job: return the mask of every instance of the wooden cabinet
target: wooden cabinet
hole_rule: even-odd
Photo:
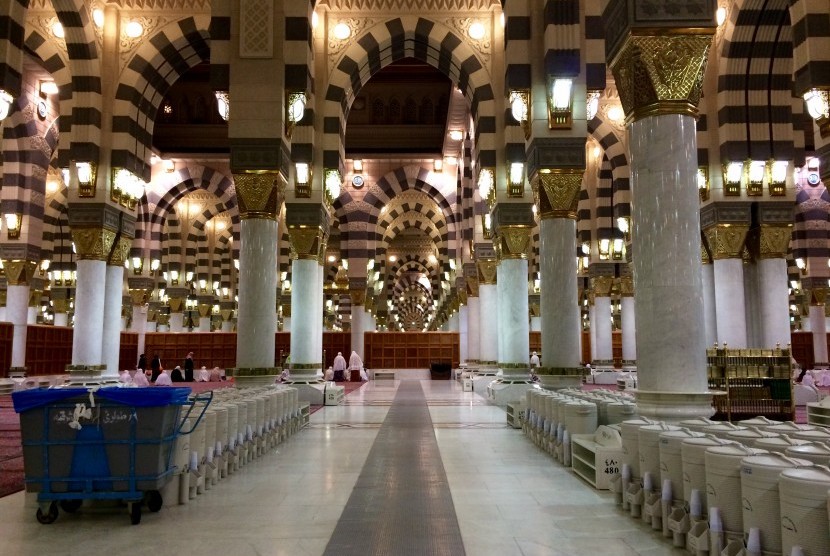
[[[13,324],[5,322],[0,322],[0,364],[2,367],[0,371],[0,376],[7,377],[8,375],[8,370],[11,365],[11,359],[13,335]]]
[[[456,368],[460,362],[459,333],[455,332],[366,332],[364,336],[365,355],[364,360],[365,366],[372,369],[395,368],[417,368],[424,369],[429,368],[432,363],[449,363]]]
[[[64,373],[67,365],[72,363],[73,329],[66,327],[35,325],[29,325],[27,328],[25,364],[28,376],[59,374]]]
[[[622,368],[623,351],[622,346],[622,331],[612,331],[612,353],[613,363],[615,368]]]
[[[184,360],[189,352],[193,352],[194,365],[196,369],[204,366],[209,369],[214,367],[227,368],[236,366],[236,333],[210,332],[189,332],[187,333],[147,333],[145,337],[145,353],[149,364],[155,354],[160,356],[163,368],[172,369],[176,366],[184,367]]]
[[[530,352],[536,351],[537,353],[542,354],[541,335],[541,331],[530,331],[529,344]]]
[[[791,332],[791,348],[793,356],[803,369],[810,369],[814,368],[814,362],[813,336],[812,332]]]
[[[128,370],[135,369],[138,361],[138,333],[132,332],[126,332],[122,331],[120,335],[119,368],[120,371],[126,369]]]

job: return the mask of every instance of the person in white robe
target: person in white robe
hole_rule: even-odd
[[[338,352],[337,356],[335,358],[333,363],[334,377],[334,382],[342,381],[346,378],[344,376],[347,365],[345,358],[342,356],[342,352]]]

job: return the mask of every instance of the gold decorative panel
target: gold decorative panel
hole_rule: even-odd
[[[71,230],[72,237],[75,244],[77,256],[79,260],[93,260],[106,261],[109,255],[115,241],[116,233],[108,229],[97,227],[73,227]]]
[[[497,261],[494,259],[485,259],[476,261],[478,272],[478,280],[480,285],[495,285],[497,282]]]
[[[762,225],[760,236],[760,256],[762,259],[781,258],[785,258],[788,250],[792,234],[792,225],[779,225],[775,226],[769,225]]]
[[[274,172],[266,172],[264,173],[242,173],[234,174],[234,178],[237,195],[240,218],[245,219],[249,218],[274,219],[279,211],[281,200],[278,174]]]
[[[741,258],[744,245],[749,229],[748,225],[733,225],[715,225],[705,230],[706,239],[713,256],[713,260],[719,260],[731,258]]]
[[[28,286],[36,271],[37,263],[33,261],[21,260],[7,260],[3,262],[8,286]]]
[[[576,170],[561,170],[543,171],[538,175],[538,179],[532,183],[541,218],[564,218],[577,219],[577,208],[584,170],[578,169]]]

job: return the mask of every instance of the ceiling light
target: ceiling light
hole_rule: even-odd
[[[126,26],[125,30],[125,34],[130,38],[137,38],[141,36],[144,32],[144,27],[140,22],[136,21],[130,21]]]
[[[353,168],[354,172],[362,172],[363,170],[363,162],[361,159],[357,159],[353,161]]]
[[[474,40],[480,40],[485,37],[486,30],[483,24],[477,21],[471,24],[468,30],[468,35]]]
[[[459,130],[450,130],[449,135],[450,139],[454,141],[459,141],[463,139],[463,132]]]
[[[345,23],[342,22],[337,24],[334,28],[333,32],[334,36],[337,40],[344,40],[348,39],[351,35],[351,28]]]
[[[103,9],[99,8],[95,8],[92,12],[93,21],[96,27],[102,28],[104,24],[104,13]]]
[[[59,21],[55,21],[51,27],[51,31],[53,35],[57,38],[61,39],[65,38],[65,33],[62,25]]]

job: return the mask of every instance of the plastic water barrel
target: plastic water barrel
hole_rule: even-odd
[[[683,500],[683,477],[681,447],[684,440],[692,438],[706,437],[703,433],[695,432],[684,429],[673,431],[668,431],[659,435],[659,450],[660,482],[661,486],[667,478],[671,481],[672,497],[675,500]]]
[[[780,554],[782,549],[779,477],[784,470],[802,467],[813,467],[812,462],[771,453],[746,457],[741,461],[741,491],[743,510],[743,526],[745,531],[755,528],[760,529],[762,554]]]
[[[622,463],[628,465],[631,471],[631,475],[632,479],[639,479],[641,476],[640,470],[639,449],[639,439],[638,432],[641,427],[660,423],[642,416],[637,418],[624,421],[620,423],[620,428],[622,444]]]
[[[721,422],[716,424],[706,427],[701,431],[714,436],[725,439],[728,439],[728,434],[738,430],[744,430],[747,428],[727,422]]]
[[[744,531],[743,512],[743,506],[741,502],[741,479],[740,472],[743,459],[750,456],[766,454],[764,450],[756,449],[733,443],[726,445],[713,447],[706,449],[705,459],[707,515],[712,507],[717,507],[720,513],[724,531],[742,536]]]
[[[781,434],[790,436],[797,433],[814,430],[818,427],[814,425],[804,424],[800,424],[789,421],[780,424],[768,427],[767,430]]]
[[[228,432],[229,423],[228,410],[227,406],[221,403],[213,406],[216,413],[216,439],[221,445],[223,451],[227,448]]]
[[[823,443],[830,442],[830,429],[823,427],[818,427],[812,430],[796,431],[789,436],[796,439],[807,440],[813,442],[821,442]]]
[[[764,431],[752,428],[745,428],[747,429],[734,431],[727,433],[726,438],[749,447],[756,447],[757,441],[767,438],[777,438],[781,436],[780,434],[774,432]]]
[[[648,471],[654,479],[660,476],[660,450],[659,445],[660,435],[669,431],[679,431],[684,429],[675,425],[660,423],[661,424],[648,425],[638,428],[639,477],[643,477]],[[658,489],[661,485],[655,485]]]
[[[228,415],[228,424],[227,439],[225,440],[225,444],[228,448],[236,446],[238,423],[238,405],[229,401],[227,401],[222,404],[227,409]]]
[[[637,414],[637,407],[635,403],[622,399],[617,399],[619,400],[608,402],[606,410],[607,425],[618,424],[628,420],[636,419]]]
[[[698,418],[689,419],[678,422],[677,425],[687,429],[691,431],[702,432],[708,427],[714,425],[721,423],[707,418],[701,417],[696,417]]]
[[[205,445],[203,456],[205,456],[209,450],[214,452],[217,438],[217,413],[214,409],[209,407],[205,412],[202,419],[204,426],[205,433],[204,438]]]
[[[731,441],[707,435],[706,436],[685,438],[681,444],[681,451],[683,486],[683,498],[687,503],[691,503],[691,489],[697,489],[699,493],[701,504],[704,514],[708,513],[708,507],[706,497],[705,453],[711,447],[731,444]]]
[[[810,468],[790,469],[781,472],[779,483],[782,552],[786,555],[790,554],[794,545],[801,546],[805,554],[810,556],[815,555],[830,554],[830,538],[827,505],[828,497],[827,492],[830,487],[830,470],[826,467],[815,466]]]
[[[575,434],[593,434],[597,428],[597,406],[593,403],[580,400],[576,400],[564,404],[564,411],[565,417],[564,421],[566,429],[571,436]]]
[[[757,439],[754,447],[776,453],[785,454],[788,448],[805,444],[811,444],[809,441],[796,439],[781,435],[774,437]]]
[[[742,426],[749,427],[761,430],[765,430],[769,427],[782,424],[782,421],[772,420],[764,416],[757,416],[750,419],[742,420],[737,422],[736,424]]]
[[[816,465],[826,466],[830,465],[830,446],[823,443],[813,443],[804,441],[792,440],[795,442],[806,442],[803,444],[786,448],[785,455],[790,457],[807,460],[812,462]]]

